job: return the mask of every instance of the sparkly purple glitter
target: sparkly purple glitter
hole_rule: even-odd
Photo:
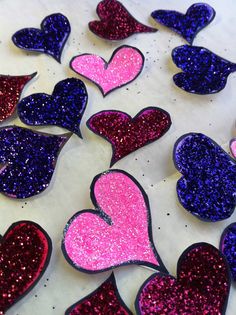
[[[176,85],[187,92],[197,94],[209,94],[216,93],[222,90],[226,85],[228,76],[233,72],[236,71],[236,64],[230,62],[218,56],[207,49],[202,47],[194,46],[183,45],[178,47],[173,50],[172,54],[172,58],[177,67],[184,71],[175,75],[174,75],[173,79]]]
[[[224,232],[222,233],[220,245],[220,250],[222,251],[226,258],[230,267],[231,272],[233,280],[236,281],[236,222],[233,223],[225,228]]]
[[[177,192],[180,202],[186,210],[195,215],[200,219],[207,221],[216,221],[223,220],[231,216],[234,210],[236,203],[236,161],[231,158],[219,145],[205,135],[196,133],[191,133],[183,136],[177,140],[174,149],[173,157],[176,167],[183,176],[177,181]]]
[[[185,38],[191,45],[197,33],[207,26],[214,19],[215,15],[215,10],[209,5],[205,3],[196,3],[189,7],[185,15],[176,11],[164,10],[159,10],[152,12],[151,16],[158,22],[163,25],[170,28],[179,34],[184,38]]]
[[[18,106],[18,114],[21,120],[28,125],[56,125],[67,129],[75,133],[81,138],[80,126],[81,120],[86,107],[88,97],[85,85],[80,79],[70,78],[57,83],[51,96],[44,93],[39,93],[31,95],[21,100]]]
[[[32,28],[28,28],[22,29],[18,31],[12,36],[12,40],[15,45],[20,48],[26,50],[44,53],[50,55],[59,62],[60,62],[62,50],[69,36],[71,30],[69,21],[65,16],[59,13],[55,13],[44,18],[41,24],[41,29]]]
[[[47,188],[51,180],[55,167],[58,154],[68,139],[71,134],[67,134],[58,136],[46,134],[15,126],[9,126],[0,128],[0,165],[4,165],[0,170],[0,192],[12,198],[27,198],[38,194]]]

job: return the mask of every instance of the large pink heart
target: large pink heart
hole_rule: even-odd
[[[156,250],[152,240],[151,221],[148,198],[140,184],[129,174],[120,170],[110,170],[95,177],[91,186],[91,198],[95,206],[95,210],[84,210],[77,213],[70,219],[65,228],[64,233],[64,238],[62,242],[62,250],[69,263],[75,268],[88,273],[97,272],[101,272],[118,266],[130,264],[136,264],[145,265],[155,269],[166,271]]]
[[[113,53],[108,63],[101,57],[97,55],[91,54],[83,54],[75,57],[71,60],[70,65],[73,70],[82,76],[88,79],[96,84],[99,88],[104,96],[105,96],[113,90],[125,85],[134,80],[141,72],[143,67],[144,61],[144,57],[141,51],[134,47],[125,45],[117,48]]]
[[[235,138],[231,140],[230,143],[230,149],[232,154],[235,159],[236,157],[236,138]]]

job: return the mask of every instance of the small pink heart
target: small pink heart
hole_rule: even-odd
[[[232,154],[235,159],[236,157],[236,138],[235,138],[231,140],[230,143],[230,149]]]
[[[156,250],[152,240],[151,219],[148,198],[142,187],[132,176],[125,172],[120,170],[110,170],[110,171],[97,175],[94,179],[91,186],[91,198],[95,206],[95,210],[84,210],[77,213],[70,219],[65,228],[64,233],[64,238],[62,242],[62,250],[67,260],[74,268],[87,273],[100,272],[124,265],[133,264],[145,265],[152,268],[166,271]]]
[[[113,53],[108,63],[101,57],[97,55],[91,54],[83,54],[75,57],[71,60],[70,65],[73,70],[82,76],[88,79],[96,84],[99,88],[104,96],[105,96],[112,91],[125,85],[134,80],[141,72],[143,68],[144,61],[144,57],[141,51],[135,47],[129,46],[124,45],[117,48]]]

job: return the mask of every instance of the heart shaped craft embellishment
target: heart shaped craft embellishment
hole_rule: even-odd
[[[84,210],[77,213],[69,220],[64,230],[64,237],[62,243],[62,250],[64,255],[67,260],[74,268],[87,273],[96,273],[108,270],[122,265],[135,264],[147,266],[151,268],[166,271],[156,250],[152,238],[151,223],[151,219],[148,198],[140,184],[129,174],[120,170],[110,170],[95,177],[91,186],[91,198],[96,210]]]
[[[171,125],[171,119],[169,114],[162,109],[155,107],[147,107],[142,110],[133,118],[126,113],[114,110],[102,111],[92,116],[87,122],[88,128],[98,135],[109,141],[112,145],[113,153],[110,165],[111,166],[119,160],[134,151],[158,139],[168,131]]]
[[[230,287],[230,276],[227,263],[223,254],[212,245],[205,243],[196,243],[185,250],[179,259],[177,267],[177,277],[176,279],[170,275],[166,275],[161,273],[154,274],[143,284],[138,293],[136,300],[136,310],[138,315],[148,315],[152,314],[159,315],[173,315],[188,314],[201,315],[205,314],[212,315],[221,315],[225,314]]]
[[[49,185],[55,169],[57,158],[62,148],[72,134],[66,134],[58,136],[39,132],[36,132],[29,129],[15,126],[0,127],[0,164],[2,167],[0,170],[0,192],[11,198],[27,198],[38,194],[45,190]]]
[[[104,39],[113,40],[122,40],[136,33],[140,33],[155,32],[158,30],[157,29],[144,25],[137,21],[127,10],[119,1],[113,0],[103,0],[98,4],[97,9],[97,14],[101,21],[91,21],[89,24],[89,29],[95,34],[100,37]]]
[[[113,53],[108,63],[101,57],[97,55],[89,54],[85,54],[79,55],[73,58],[70,63],[70,66],[75,72],[91,81],[97,85],[101,91],[104,97],[115,89],[119,88],[131,82],[136,79],[141,72],[143,68],[144,61],[144,57],[141,51],[135,47],[129,46],[124,45],[117,48]]]
[[[212,52],[205,48],[196,46],[183,45],[176,48],[172,51],[172,58],[177,67],[181,69],[183,72],[175,74],[173,78],[174,82],[178,87],[187,92],[202,95],[216,93],[222,90],[226,85],[228,76],[232,73],[236,71],[236,64],[229,61],[218,56]]]
[[[80,79],[70,78],[57,83],[51,96],[44,93],[36,93],[22,99],[18,105],[18,114],[22,122],[28,125],[56,125],[67,129],[75,133],[82,138],[80,130],[80,123],[85,110],[88,98],[86,87]]]
[[[204,135],[199,133],[189,133],[179,138],[176,143],[174,149],[173,157],[176,168],[183,176],[177,181],[177,193],[180,202],[186,210],[200,219],[213,222],[226,219],[231,216],[235,208],[236,202],[236,161],[231,158],[222,148],[211,139]]]
[[[230,142],[230,149],[232,154],[235,159],[236,157],[236,139],[232,139]]]
[[[179,12],[170,10],[159,10],[152,12],[151,16],[159,23],[171,29],[185,38],[191,45],[198,32],[204,28],[211,23],[215,16],[215,10],[209,5],[205,3],[194,3],[187,11],[185,15]]]
[[[90,294],[67,309],[64,315],[80,315],[103,314],[107,314],[114,315],[112,314],[127,315],[132,315],[131,311],[127,307],[120,296],[117,287],[115,278],[113,272],[111,276],[94,291]]]
[[[59,13],[55,13],[44,18],[41,24],[41,29],[31,28],[25,28],[18,31],[12,36],[12,40],[15,45],[20,48],[25,50],[37,52],[45,53],[52,56],[56,61],[60,62],[61,58],[62,51],[67,40],[69,36],[71,29],[70,24],[66,16]]]
[[[236,281],[236,233],[236,222],[233,223],[226,227],[222,234],[220,244],[220,249],[223,254],[224,254],[229,265],[232,277],[233,280]]]
[[[16,76],[0,75],[0,122],[4,121],[5,120],[11,116],[14,112],[17,104],[20,98],[21,93],[25,86],[37,73],[36,71],[35,73],[34,73],[30,75]]]
[[[11,225],[3,237],[0,237],[0,292],[0,314],[3,315],[12,306],[25,296],[37,283],[45,272],[50,260],[52,248],[51,240],[47,233],[36,223],[28,221],[20,221]]]

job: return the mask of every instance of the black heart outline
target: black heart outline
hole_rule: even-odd
[[[172,124],[171,118],[169,113],[161,108],[152,106],[144,108],[140,111],[134,116],[133,117],[128,114],[125,112],[117,110],[103,110],[98,112],[93,115],[87,120],[86,124],[89,130],[90,130],[94,133],[107,141],[111,144],[112,148],[112,156],[110,164],[110,167],[112,167],[115,163],[132,153],[146,146],[147,145],[156,141],[166,134],[170,128]],[[157,110],[161,112],[166,115],[169,121],[169,125],[168,126],[161,136],[159,138],[152,140],[150,140],[147,142],[141,147],[136,149],[128,154],[117,160],[115,158],[115,147],[109,139],[92,129],[90,125],[90,120],[97,115],[106,112],[119,113],[124,114],[128,117],[127,118],[131,120],[131,122],[135,121],[135,119],[139,117],[143,112],[147,111],[148,110]]]
[[[126,45],[122,45],[122,46],[117,47],[113,52],[108,62],[105,59],[98,55],[91,53],[86,53],[82,54],[72,57],[71,61],[70,61],[69,65],[72,71],[73,71],[82,77],[96,85],[99,89],[104,97],[111,93],[113,91],[127,85],[132,82],[140,75],[142,71],[144,66],[145,58],[142,52],[137,48],[133,46]],[[73,61],[78,57],[84,56],[88,55],[97,56],[104,62],[104,69],[106,70],[114,57],[119,50],[123,49],[124,48],[130,48],[136,50],[140,55],[142,59],[142,65],[139,70],[139,71],[133,79],[108,91],[109,92],[105,93],[104,92],[101,86],[97,83],[84,75],[81,74],[76,71],[72,66]]]
[[[68,263],[75,269],[88,274],[95,274],[110,270],[122,266],[126,266],[132,264],[145,266],[152,269],[164,272],[168,275],[168,272],[161,259],[155,247],[152,234],[152,225],[151,214],[148,196],[142,187],[136,179],[131,175],[123,170],[117,169],[112,169],[99,174],[95,176],[91,184],[90,189],[90,197],[92,202],[94,206],[94,209],[87,209],[79,211],[72,216],[67,223],[64,229],[63,234],[63,238],[61,244],[61,249],[64,256]],[[96,271],[92,270],[85,269],[79,266],[76,266],[67,254],[64,242],[66,234],[70,225],[74,220],[78,216],[84,213],[90,213],[97,216],[103,220],[109,225],[112,225],[112,220],[99,206],[97,202],[96,198],[94,194],[94,187],[97,181],[100,177],[109,173],[121,173],[130,178],[135,184],[139,189],[142,194],[146,206],[147,212],[148,233],[150,246],[155,257],[159,264],[159,266],[155,265],[151,263],[139,260],[132,260],[103,269],[97,270]]]

